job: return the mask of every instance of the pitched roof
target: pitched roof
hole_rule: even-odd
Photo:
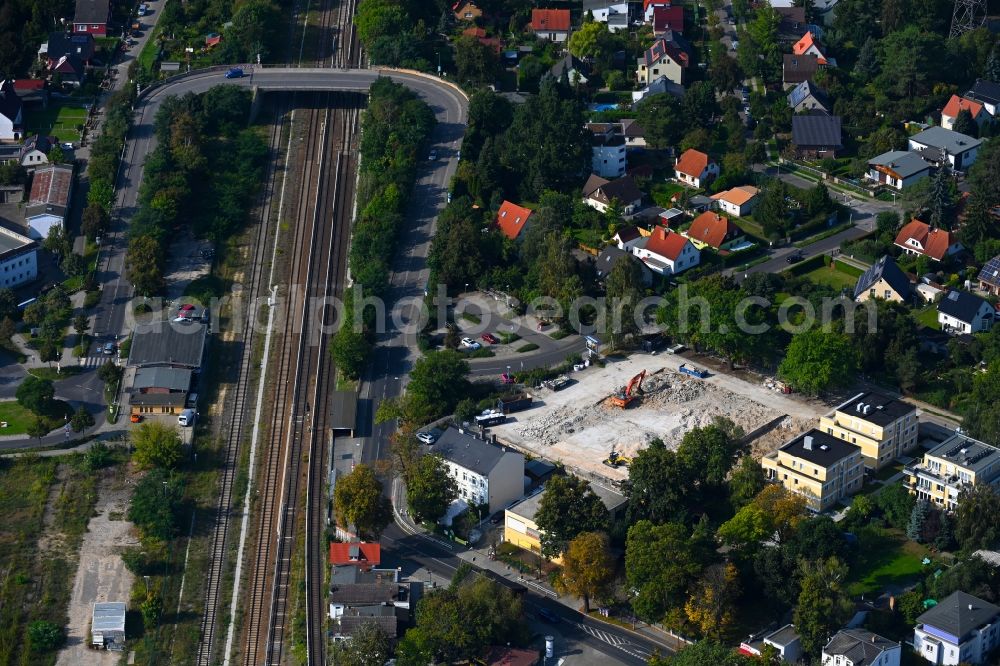
[[[369,566],[378,566],[381,561],[380,544],[365,542],[331,542],[329,552],[329,563],[333,565],[361,564]]]
[[[571,23],[570,10],[566,9],[533,9],[530,26],[532,30],[536,32],[557,31],[569,31]]]
[[[350,614],[346,613],[335,620],[339,625],[338,635],[351,636],[367,623],[376,623],[384,633],[392,639],[398,636],[398,620],[393,607],[378,607],[378,610],[386,612],[377,615],[367,614]],[[357,609],[351,609],[352,613]]]
[[[496,221],[504,235],[513,240],[517,238],[525,226],[533,211],[527,208],[519,206],[511,202],[504,200],[498,212]]]
[[[650,67],[659,62],[665,57],[668,57],[682,67],[688,67],[690,60],[689,55],[685,49],[684,44],[672,38],[675,31],[669,30],[654,41],[650,48],[645,51],[643,57],[643,61],[646,66]]]
[[[813,115],[797,115],[792,117],[792,140],[795,145],[800,147],[817,146],[831,148],[837,148],[842,147],[841,117],[837,116]]]
[[[962,110],[968,110],[974,120],[983,112],[983,106],[981,103],[966,99],[953,94],[942,110],[942,117],[947,117],[956,118]]]
[[[628,242],[639,238],[641,234],[636,226],[628,226],[619,228],[615,236],[622,242]]]
[[[610,182],[606,179],[596,174],[592,173],[588,178],[582,189],[583,196],[587,197],[594,192],[600,187]]]
[[[696,178],[700,177],[707,167],[710,161],[709,157],[706,153],[693,149],[688,149],[679,157],[674,170]]]
[[[668,6],[655,6],[653,13],[653,27],[654,33],[669,30],[683,31],[684,27],[684,10],[682,5],[672,5]]]
[[[588,196],[604,204],[609,204],[613,198],[624,204],[629,204],[642,198],[642,193],[631,176],[627,175],[601,185]]]
[[[13,80],[0,81],[0,114],[13,122],[17,119],[22,107],[21,99],[17,96]]]
[[[43,79],[18,79],[13,81],[14,90],[21,92],[41,90],[45,90],[46,81]]]
[[[963,591],[956,591],[917,618],[917,623],[931,626],[954,636],[961,640],[971,631],[991,621],[1000,614],[1000,608]]]
[[[886,255],[870,266],[859,278],[854,291],[854,299],[858,298],[862,294],[868,291],[883,278],[895,292],[905,299],[909,297],[910,291],[910,281],[891,256]]]
[[[803,55],[785,54],[783,58],[783,81],[786,83],[798,83],[811,78],[819,68],[818,58],[810,54]]]
[[[717,249],[729,239],[736,237],[741,233],[740,229],[726,217],[719,215],[713,211],[707,211],[695,218],[687,232],[687,237],[706,243],[710,246]]]
[[[110,14],[110,0],[76,0],[76,5],[74,19],[74,23],[104,24],[108,21]]]
[[[964,291],[956,290],[951,290],[943,298],[938,301],[938,311],[962,322],[973,323],[984,304],[988,305],[987,301],[980,297]]]
[[[989,80],[977,79],[973,87],[966,93],[966,97],[970,97],[977,100],[996,105],[1000,103],[1000,83],[994,82]]]
[[[938,126],[934,126],[910,137],[910,141],[923,145],[937,148],[953,155],[961,153],[981,145],[982,141],[973,137]]]
[[[907,151],[890,151],[869,160],[868,164],[880,171],[884,171],[900,179],[904,179],[930,169],[931,165],[918,153]]]
[[[835,634],[823,649],[824,659],[826,655],[841,655],[847,658],[853,666],[868,666],[877,662],[883,653],[889,650],[900,648],[899,644],[869,631],[862,629],[844,629]]]
[[[752,186],[738,186],[726,191],[720,192],[710,197],[715,200],[721,200],[737,206],[742,206],[759,194],[759,189]]]
[[[484,441],[466,432],[461,432],[456,428],[447,428],[435,443],[434,452],[452,463],[486,477],[505,455],[520,455]]]
[[[622,134],[627,137],[641,137],[645,136],[645,129],[634,119],[630,119],[622,118],[620,122],[622,129]]]
[[[462,35],[477,38],[483,38],[487,36],[486,30],[480,27],[470,27],[462,31]]]
[[[646,240],[645,249],[650,252],[674,261],[679,257],[683,249],[690,242],[686,237],[659,226]]]
[[[978,279],[985,283],[1000,287],[1000,255],[999,255],[989,260],[983,267],[979,274]]]
[[[825,468],[860,451],[860,447],[816,429],[811,429],[781,446],[780,450]]]
[[[940,261],[947,255],[948,251],[957,241],[954,235],[949,231],[941,229],[932,228],[926,223],[914,218],[900,230],[895,240],[896,245],[912,250],[916,248],[906,242],[911,239],[919,243],[923,249],[921,253]]]
[[[165,389],[182,392],[188,391],[191,385],[192,370],[183,368],[154,367],[150,368],[137,368],[132,385],[133,390],[139,390],[153,388]]]
[[[96,46],[95,40],[90,33],[76,34],[70,34],[60,31],[50,33],[47,42],[47,55],[50,60],[57,60],[60,56],[72,53],[84,61],[88,61],[93,57]]]
[[[549,71],[552,76],[558,79],[565,73],[569,77],[571,71],[578,73],[585,78],[590,69],[580,60],[571,54],[567,53],[564,57],[559,60],[551,67]]]
[[[788,93],[787,97],[790,107],[793,108],[797,106],[811,95],[825,110],[830,111],[830,105],[829,100],[825,92],[810,80],[805,80],[800,83]]]
[[[806,20],[805,7],[774,7],[775,11],[780,15],[781,21],[779,25],[779,32],[787,32],[798,29]]]
[[[69,203],[73,177],[73,167],[62,165],[51,165],[36,170],[33,177],[28,203],[30,205],[41,204],[55,206],[67,207]]]
[[[815,48],[821,55],[817,56],[817,61],[819,65],[826,65],[827,61],[820,47],[811,31],[807,31],[801,39],[793,45],[793,54],[799,56],[806,54],[811,49]]]

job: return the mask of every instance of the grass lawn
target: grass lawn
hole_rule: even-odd
[[[852,291],[857,282],[857,278],[847,275],[840,271],[824,266],[804,274],[804,277],[815,283],[829,286],[837,290],[845,288]]]
[[[933,305],[931,305],[913,312],[915,319],[921,324],[935,330],[940,330],[940,325],[938,321],[938,315],[937,308]]]
[[[57,370],[56,368],[46,367],[33,368],[28,371],[32,375],[39,378],[50,380],[54,382],[66,379],[82,372],[83,368],[76,366],[69,366]]]
[[[80,135],[77,126],[85,123],[87,115],[86,109],[78,106],[51,104],[47,108],[28,111],[25,112],[26,131],[29,135],[36,134],[55,136],[61,141],[72,142],[79,141]]]
[[[673,182],[663,182],[654,184],[651,190],[651,197],[656,205],[665,208],[669,208],[673,206],[670,200],[674,194],[684,191],[685,187]]]
[[[137,67],[141,70],[151,73],[156,57],[159,52],[159,41],[157,37],[161,23],[157,23],[152,30],[137,59]]]
[[[903,470],[903,463],[896,463],[885,467],[874,474],[874,478],[881,481],[887,481],[889,478]]]
[[[15,401],[0,401],[0,421],[7,421],[7,427],[0,429],[0,435],[9,435],[24,434],[35,415]],[[69,404],[59,400],[54,400],[53,408],[50,414],[44,417],[50,432],[64,424],[64,415],[71,416],[73,412]]]
[[[848,581],[848,592],[851,596],[876,594],[889,585],[900,585],[908,583],[922,575],[924,567],[921,562],[928,553],[927,549],[921,545],[909,540],[898,530],[886,530],[871,529],[862,531],[858,536],[860,541],[857,557],[851,568],[851,574]]]

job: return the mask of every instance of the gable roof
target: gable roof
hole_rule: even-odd
[[[974,323],[983,305],[989,306],[992,312],[992,307],[983,298],[964,291],[951,290],[943,298],[938,301],[938,311],[966,323]]]
[[[610,182],[610,181],[596,174],[592,173],[588,178],[582,189],[583,197],[588,197],[600,187]]]
[[[800,147],[807,146],[818,146],[830,148],[837,148],[842,147],[841,117],[837,116],[813,115],[797,115],[792,117],[792,140],[795,145]]]
[[[684,248],[690,241],[685,237],[662,227],[657,227],[650,236],[646,238],[645,249],[650,252],[674,261],[679,257]]]
[[[870,290],[875,284],[884,279],[895,292],[905,299],[909,297],[910,291],[910,281],[891,256],[885,255],[866,270],[859,278],[854,291],[854,299],[858,298],[862,294]]]
[[[741,230],[726,217],[719,215],[713,211],[707,211],[695,218],[687,232],[687,237],[706,243],[710,246],[717,249],[728,240],[741,234]]]
[[[792,109],[797,106],[810,96],[816,100],[824,110],[829,111],[830,107],[829,100],[825,92],[810,80],[805,80],[800,83],[788,93],[787,97],[789,105]]]
[[[610,203],[613,198],[624,204],[629,204],[642,198],[642,193],[631,176],[626,175],[613,181],[607,182],[601,185],[588,196],[593,199],[605,204]]]
[[[697,178],[699,178],[708,166],[710,159],[706,153],[693,149],[689,149],[682,153],[675,166],[675,171]]]
[[[571,54],[567,53],[567,55],[560,59],[550,68],[549,73],[558,80],[565,72],[569,78],[571,70],[577,72],[585,79],[589,68],[580,60]]]
[[[978,279],[985,283],[1000,287],[1000,255],[999,255],[989,260],[983,267],[979,274]]]
[[[108,21],[110,14],[110,0],[76,0],[74,23],[104,24]]]
[[[653,12],[653,29],[654,33],[669,30],[683,31],[684,27],[684,10],[682,5],[670,5],[666,6],[655,6]]]
[[[785,54],[783,58],[783,81],[786,83],[798,83],[811,78],[819,68],[820,65],[818,59],[815,55],[807,54],[803,55]]]
[[[775,10],[781,18],[778,29],[780,33],[786,33],[800,28],[806,21],[805,7],[774,7]]]
[[[945,106],[942,111],[942,117],[947,117],[956,118],[962,110],[968,110],[974,120],[983,112],[983,106],[981,103],[966,99],[953,94]]]
[[[668,57],[682,67],[688,67],[690,60],[689,55],[683,43],[673,38],[675,30],[668,30],[654,41],[650,48],[645,51],[643,57],[643,61],[646,66],[650,67],[659,62],[665,57]]]
[[[329,563],[333,565],[339,565],[360,564],[368,566],[379,566],[381,559],[380,544],[365,542],[331,542],[329,552]]]
[[[807,31],[801,39],[793,45],[793,55],[802,56],[814,48],[821,54],[817,56],[817,61],[819,65],[824,65],[828,64],[826,58],[822,55],[822,51],[813,34],[811,31]]]
[[[966,97],[970,97],[977,100],[995,105],[1000,104],[1000,83],[982,79],[977,79],[973,87],[966,93]]]
[[[931,165],[918,153],[907,151],[890,151],[869,160],[868,164],[875,167],[879,171],[883,171],[901,179],[904,179],[930,169]]]
[[[759,194],[759,189],[752,186],[738,186],[711,196],[712,200],[721,200],[736,206],[742,206]]]
[[[960,640],[973,630],[991,621],[1000,614],[1000,608],[963,591],[956,591],[917,618],[917,623],[931,626],[954,636]]]
[[[139,390],[152,388],[167,389],[171,391],[184,392],[188,391],[191,385],[192,370],[184,368],[156,367],[149,368],[137,368],[132,385],[132,390]]]
[[[511,451],[506,451],[500,447],[489,443],[451,426],[444,432],[435,443],[434,453],[459,466],[472,471],[483,476],[488,476],[495,466],[506,455],[522,455]]]
[[[626,227],[620,227],[615,235],[616,238],[621,242],[626,243],[638,238],[642,235],[636,226],[628,226]]]
[[[54,206],[67,207],[69,203],[73,177],[73,167],[62,165],[51,165],[35,171],[29,196],[28,205],[42,204]]]
[[[868,666],[878,661],[883,653],[894,648],[900,648],[899,644],[869,631],[862,629],[844,629],[835,634],[823,649],[824,659],[826,655],[841,655],[847,658],[853,666]]]
[[[532,9],[532,15],[530,27],[534,32],[559,31],[569,31],[571,23],[570,10],[566,9],[536,9]]]
[[[932,228],[926,223],[915,218],[900,230],[895,239],[895,244],[911,250],[918,249],[906,242],[911,239],[919,243],[923,249],[922,253],[937,260],[942,260],[957,240],[951,232],[941,229]]]
[[[72,53],[84,61],[88,61],[93,57],[96,47],[93,35],[89,33],[71,34],[59,31],[50,33],[47,42],[47,55],[50,60],[57,59],[61,56]]]
[[[519,206],[511,202],[504,200],[497,214],[496,220],[503,234],[512,240],[517,238],[525,226],[533,211],[527,208]]]

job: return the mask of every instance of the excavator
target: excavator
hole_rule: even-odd
[[[612,449],[608,457],[601,462],[606,465],[613,468],[617,468],[623,465],[627,466],[631,464],[631,458],[621,455],[614,449]]]
[[[610,398],[611,404],[623,409],[629,407],[632,402],[642,393],[642,382],[646,375],[646,370],[643,370],[629,381],[628,385],[620,389]]]

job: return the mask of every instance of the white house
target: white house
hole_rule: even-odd
[[[571,24],[570,9],[533,9],[529,26],[539,39],[545,39],[561,44],[567,40],[570,32]]]
[[[886,185],[900,191],[929,176],[932,165],[915,152],[903,151],[889,151],[873,158],[868,163],[868,170],[865,175],[867,179]]]
[[[26,139],[21,149],[20,165],[27,169],[31,170],[48,163],[48,153],[52,147],[52,143],[48,137],[39,135],[35,135]]]
[[[720,210],[733,216],[740,217],[750,214],[755,206],[759,198],[759,190],[752,186],[739,186],[731,189],[711,196]]]
[[[942,110],[940,122],[940,126],[949,130],[954,130],[954,123],[960,112],[964,110],[969,112],[972,119],[977,125],[981,127],[992,120],[992,117],[986,109],[983,103],[956,95],[952,95],[948,102]]]
[[[705,187],[720,174],[719,166],[705,153],[692,149],[688,149],[678,158],[675,167],[675,179],[682,183],[697,188]]]
[[[914,218],[899,231],[894,243],[908,254],[925,256],[940,262],[946,257],[961,251],[963,247],[954,233],[943,229],[933,228],[928,224],[918,219]]]
[[[633,105],[653,95],[668,93],[677,98],[682,98],[684,94],[684,87],[669,80],[666,76],[661,74],[655,77],[643,88],[637,91],[632,92]]]
[[[28,236],[38,240],[44,240],[52,227],[64,225],[64,218],[68,214],[73,181],[73,168],[66,165],[51,165],[36,170],[33,176],[29,199],[25,208],[25,217],[28,227]]]
[[[433,452],[443,458],[450,475],[457,483],[460,499],[471,505],[488,505],[489,513],[497,512],[524,494],[524,456],[520,453],[492,444],[477,437],[471,432],[449,427],[435,443]]]
[[[616,200],[621,207],[622,214],[626,217],[630,217],[638,210],[642,200],[642,192],[630,176],[624,176],[613,181],[609,181],[593,173],[583,188],[584,202],[588,205],[602,213],[606,212],[611,205]]]
[[[641,241],[643,237],[638,228],[634,226],[620,227],[612,240],[619,249],[626,250],[632,253],[636,246]]]
[[[987,112],[992,116],[996,117],[1000,108],[1000,83],[995,82],[983,79],[977,79],[973,87],[965,93],[964,98],[975,100],[982,103]]]
[[[976,333],[990,330],[994,321],[994,307],[983,298],[964,291],[952,290],[945,295],[938,303],[938,321],[942,330],[949,333],[962,334]]]
[[[13,80],[7,79],[0,82],[0,141],[17,141],[21,140],[23,133],[22,101],[16,92]]]
[[[640,238],[632,247],[633,254],[637,257],[653,272],[663,275],[674,275],[696,266],[700,263],[700,252],[687,237],[658,226],[650,236]]]
[[[908,141],[909,150],[920,152],[923,157],[934,163],[941,164],[948,163],[956,170],[965,171],[975,162],[982,140],[941,127],[935,126],[910,137]]]
[[[899,666],[900,662],[901,648],[900,644],[889,640],[872,632],[862,629],[843,629],[833,636],[824,648],[822,654],[822,666]]]
[[[620,132],[621,125],[610,123],[592,123],[587,125],[592,134],[592,166],[591,171],[604,178],[616,178],[624,175],[626,170],[627,148],[625,136]]]
[[[772,632],[752,635],[745,641],[741,643],[739,651],[744,654],[760,657],[765,647],[769,646],[774,647],[783,663],[797,663],[802,653],[800,637],[792,624],[787,624]]]
[[[38,244],[32,239],[0,226],[0,287],[11,288],[36,280],[38,273],[38,263],[37,258]]]
[[[623,0],[584,0],[583,7],[584,14],[590,11],[594,21],[607,24],[609,31],[614,32],[628,29],[628,3]]]
[[[913,647],[924,660],[943,666],[955,666],[960,663],[983,664],[988,654],[1000,644],[1000,608],[962,591],[956,591],[917,618],[914,634]]]

